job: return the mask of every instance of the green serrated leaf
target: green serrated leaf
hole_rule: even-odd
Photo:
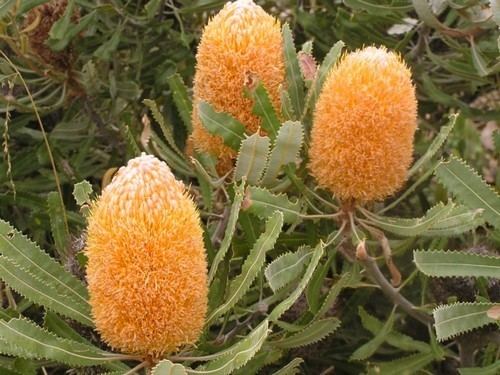
[[[300,205],[299,201],[291,202],[285,194],[281,194],[275,195],[266,189],[252,186],[249,186],[246,191],[247,204],[245,210],[263,219],[265,219],[271,215],[276,209],[282,212],[284,216],[284,221],[287,223],[291,223],[297,220],[300,215]]]
[[[169,360],[165,359],[161,361],[153,368],[151,375],[186,375],[188,374],[187,370],[183,365],[179,364],[175,364]]]
[[[435,359],[435,355],[431,352],[429,353],[420,353],[401,358],[393,361],[383,362],[374,363],[367,374],[371,375],[377,375],[381,374],[388,375],[412,375],[424,368],[431,363]]]
[[[290,121],[294,119],[296,117],[291,99],[287,90],[281,87],[280,96],[281,110],[282,116],[285,121]]]
[[[484,367],[466,368],[462,368],[458,369],[459,374],[462,375],[498,375],[498,374],[500,370],[500,360],[498,360],[491,365]]]
[[[288,91],[294,109],[294,113],[296,117],[295,120],[299,118],[302,114],[304,109],[304,84],[303,82],[299,64],[291,30],[288,24],[284,24],[282,31],[284,46],[284,52],[286,76]]]
[[[8,322],[0,321],[0,338],[10,344],[22,349],[24,353],[25,358],[51,360],[73,366],[86,366],[101,365],[109,362],[111,353],[101,350],[95,347],[70,340],[58,337],[27,320],[23,319],[13,319]]]
[[[331,317],[312,322],[302,330],[290,336],[275,342],[272,342],[277,346],[283,348],[293,348],[300,347],[312,344],[322,340],[334,332],[339,327],[341,322],[337,318]]]
[[[471,169],[463,160],[452,157],[446,162],[442,162],[437,168],[435,174],[443,185],[463,203],[472,209],[476,209],[480,208],[484,210],[483,215],[486,221],[496,227],[500,227],[500,198],[497,193],[490,188],[479,176],[476,172]]]
[[[246,364],[259,350],[266,339],[268,334],[268,320],[264,320],[261,324],[254,329],[250,334],[226,351],[226,355],[208,363],[208,364],[195,370],[187,369],[188,374],[194,374],[207,375],[211,374],[216,375],[225,375],[230,374],[235,370]]]
[[[385,340],[388,344],[397,348],[407,351],[417,351],[421,352],[426,353],[431,351],[431,347],[426,343],[419,341],[415,340],[408,336],[393,330],[386,335]],[[379,320],[366,312],[362,306],[359,306],[359,314],[363,327],[369,331],[374,335],[376,335],[383,329],[384,323]]]
[[[456,303],[454,304],[438,306],[433,312],[435,323],[435,328],[438,341],[444,341],[456,336],[484,326],[492,323],[496,323],[497,321],[487,315],[487,311],[492,307],[497,305],[493,303]]]
[[[249,89],[246,90],[246,94],[252,99],[254,103],[252,109],[253,113],[261,118],[261,126],[267,133],[270,139],[274,140],[276,137],[281,124],[275,110],[272,102],[267,91],[260,79],[255,88]]]
[[[447,125],[442,126],[438,134],[434,139],[429,147],[422,157],[416,161],[410,169],[408,173],[408,178],[414,174],[422,167],[428,163],[437,152],[444,143],[453,129],[455,125],[457,119],[459,115],[457,114],[452,114],[449,119]]]
[[[464,206],[456,206],[451,211],[448,216],[438,221],[427,230],[420,235],[431,237],[445,237],[456,236],[471,231],[484,224],[484,220],[482,215],[483,209],[470,210]]]
[[[208,102],[201,101],[198,106],[199,117],[203,125],[211,134],[221,136],[225,144],[234,149],[238,150],[242,141],[246,138],[244,137],[245,131],[245,126],[228,114],[221,112],[216,112]]]
[[[296,375],[301,373],[300,365],[305,361],[301,358],[297,357],[298,358],[295,358],[286,365],[279,370],[273,373],[273,375]]]
[[[218,266],[225,256],[230,246],[235,232],[236,226],[244,195],[244,189],[245,183],[240,184],[235,186],[235,190],[234,199],[231,208],[223,240],[212,262],[208,278],[210,284],[213,279],[217,271]]]
[[[468,253],[460,251],[451,251],[435,250],[431,251],[417,250],[414,253],[414,261],[418,269],[425,274],[429,276],[440,277],[489,277],[496,278],[500,273],[500,257],[488,256],[472,253]]]
[[[171,124],[168,124],[164,117],[161,113],[155,101],[148,99],[144,99],[143,102],[150,110],[156,122],[159,124],[163,134],[168,144],[177,154],[183,158],[184,154],[180,150],[176,144],[174,139],[173,128]]]
[[[366,215],[372,224],[388,232],[407,237],[413,237],[424,233],[441,220],[449,216],[455,206],[452,202],[446,204],[440,203],[428,210],[424,216],[420,218],[408,219],[393,217],[385,217],[374,214],[366,210],[362,210]]]
[[[301,280],[297,286],[286,299],[280,302],[272,311],[269,316],[269,321],[274,321],[278,320],[280,316],[292,306],[302,293],[307,285],[313,274],[323,254],[324,250],[324,245],[321,241],[314,250],[312,258],[306,270],[304,275]]]
[[[91,24],[96,16],[97,12],[95,10],[81,18],[77,24],[71,23],[71,18],[73,15],[74,1],[70,1],[62,17],[52,25],[46,44],[54,51],[61,51],[68,46],[71,41]]]
[[[211,313],[207,319],[207,324],[211,323],[218,317],[233,307],[248,290],[260,271],[265,261],[266,252],[272,249],[276,241],[280,234],[283,223],[283,214],[277,211],[267,220],[265,230],[256,242],[251,250],[242,267],[241,274],[233,279],[229,287],[228,296],[223,304],[219,306]]]
[[[234,175],[234,180],[239,181],[245,178],[248,183],[254,185],[258,184],[259,181],[266,166],[269,152],[270,140],[267,136],[260,136],[257,132],[244,140],[241,144],[236,163]]]
[[[188,133],[191,133],[192,129],[191,117],[192,111],[192,102],[188,93],[188,90],[183,81],[182,77],[178,74],[174,74],[167,78],[167,82],[169,86],[172,93],[173,99],[178,111],[181,118]]]
[[[103,43],[94,51],[93,55],[98,58],[104,61],[109,61],[113,57],[113,53],[117,50],[119,43],[121,39],[123,27],[120,25],[114,32],[111,38]]]
[[[308,262],[314,253],[305,247],[303,247],[293,253],[286,253],[277,258],[266,267],[265,276],[272,290],[275,292],[297,279],[303,272]]]
[[[332,285],[329,291],[320,307],[314,316],[313,321],[325,315],[334,303],[336,299],[342,290],[344,288],[348,286],[351,280],[352,276],[350,272],[346,272]]]
[[[367,359],[374,354],[377,350],[386,340],[387,336],[392,330],[394,324],[395,318],[395,309],[391,313],[391,314],[385,323],[375,337],[368,342],[359,347],[355,352],[351,355],[350,360],[357,360],[361,361]],[[360,309],[360,316],[362,313]]]
[[[268,186],[276,182],[276,179],[281,169],[290,163],[294,163],[298,160],[304,137],[304,132],[302,124],[296,121],[286,121],[279,130],[275,143],[270,155],[268,166],[262,181],[263,185]]]
[[[323,62],[319,68],[310,90],[308,94],[307,104],[307,108],[311,109],[314,108],[324,83],[331,69],[335,65],[338,60],[345,45],[343,41],[337,41],[332,47],[324,59]]]
[[[91,201],[91,194],[93,193],[93,189],[91,184],[88,181],[84,180],[80,182],[79,182],[74,185],[73,192],[73,196],[79,206],[90,203]]]

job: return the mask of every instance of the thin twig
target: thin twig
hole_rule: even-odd
[[[124,375],[130,375],[135,374],[140,370],[148,365],[149,362],[148,361],[144,361],[135,367],[123,374]]]

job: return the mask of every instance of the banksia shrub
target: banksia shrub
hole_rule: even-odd
[[[281,34],[279,22],[251,0],[239,0],[227,4],[205,27],[197,53],[197,63],[194,84],[194,100],[192,141],[196,150],[210,153],[218,158],[218,169],[225,172],[230,168],[232,159],[235,155],[231,149],[224,145],[222,139],[209,134],[200,121],[197,111],[197,104],[202,100],[210,103],[217,111],[229,113],[243,123],[250,132],[255,132],[259,127],[260,119],[252,113],[252,101],[245,97],[243,90],[246,76],[251,72],[261,80],[268,91],[275,107],[279,108],[280,87],[285,77]]]
[[[408,168],[412,160],[414,134],[417,123],[417,105],[414,87],[411,80],[411,72],[398,55],[383,48],[368,47],[346,55],[330,73],[324,85],[315,109],[309,153],[311,174],[315,177],[320,186],[330,190],[342,200],[353,199],[365,201],[382,199],[394,193],[405,182]]]
[[[166,164],[151,156],[144,155],[129,161],[126,167],[121,168],[113,180],[105,189],[93,208],[89,221],[86,253],[88,257],[87,277],[93,317],[97,328],[104,340],[113,347],[125,352],[150,355],[155,358],[197,340],[203,327],[207,306],[207,286],[206,259],[199,217],[193,202],[188,196],[182,182],[177,181]]]

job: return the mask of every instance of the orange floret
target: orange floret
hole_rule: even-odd
[[[205,27],[197,53],[197,63],[194,84],[193,132],[192,137],[194,146],[198,151],[207,152],[217,157],[219,165],[218,169],[227,171],[232,165],[231,161],[236,154],[224,144],[221,138],[213,136],[207,132],[201,123],[197,111],[197,105],[202,100],[209,102],[218,111],[228,112],[243,123],[250,132],[256,132],[260,125],[260,119],[252,113],[252,101],[244,96],[243,90],[245,78],[248,73],[253,73],[262,80],[276,109],[279,109],[280,87],[284,81],[285,75],[282,45],[282,39],[279,22],[251,0],[238,0],[227,4]]]
[[[89,220],[86,253],[88,257],[87,276],[93,317],[98,331],[109,345],[124,352],[148,355],[158,358],[184,345],[196,343],[203,327],[207,306],[207,264],[199,215],[182,182],[176,180],[167,165],[154,157],[144,155],[129,161],[126,167],[122,167],[94,205]]]
[[[321,187],[328,189],[342,200],[354,199],[363,201],[380,200],[392,194],[404,184],[412,158],[414,133],[417,125],[417,104],[414,85],[411,80],[411,72],[398,55],[383,48],[368,47],[346,55],[329,74],[316,105],[309,152],[309,169]]]

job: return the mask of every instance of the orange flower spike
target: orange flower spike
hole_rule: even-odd
[[[229,113],[245,125],[250,132],[256,132],[260,125],[260,119],[252,113],[252,101],[244,96],[243,92],[245,77],[248,73],[252,73],[261,79],[269,94],[275,108],[279,109],[280,97],[280,87],[285,79],[284,59],[282,45],[282,38],[279,21],[267,13],[251,0],[238,0],[227,4],[205,27],[198,47],[196,72],[194,82],[194,100],[192,141],[196,150],[210,153],[218,158],[218,169],[226,173],[231,167],[235,153],[228,147],[224,145],[222,139],[209,134],[200,121],[197,111],[197,106],[200,101],[208,101],[217,111]]]
[[[398,55],[383,48],[368,47],[346,55],[332,70],[328,76],[316,105],[309,149],[309,169],[321,187],[328,189],[342,200],[353,199],[363,201],[369,201],[382,199],[396,192],[406,181],[408,169],[412,160],[414,135],[417,125],[417,104],[415,90],[409,69]]]
[[[143,155],[129,161],[126,167],[122,167],[94,205],[89,220],[86,253],[88,257],[87,276],[93,317],[98,331],[109,345],[124,352],[151,356],[156,359],[185,345],[196,343],[203,328],[207,307],[207,264],[199,215],[182,182],[176,180],[167,165],[154,157]]]

